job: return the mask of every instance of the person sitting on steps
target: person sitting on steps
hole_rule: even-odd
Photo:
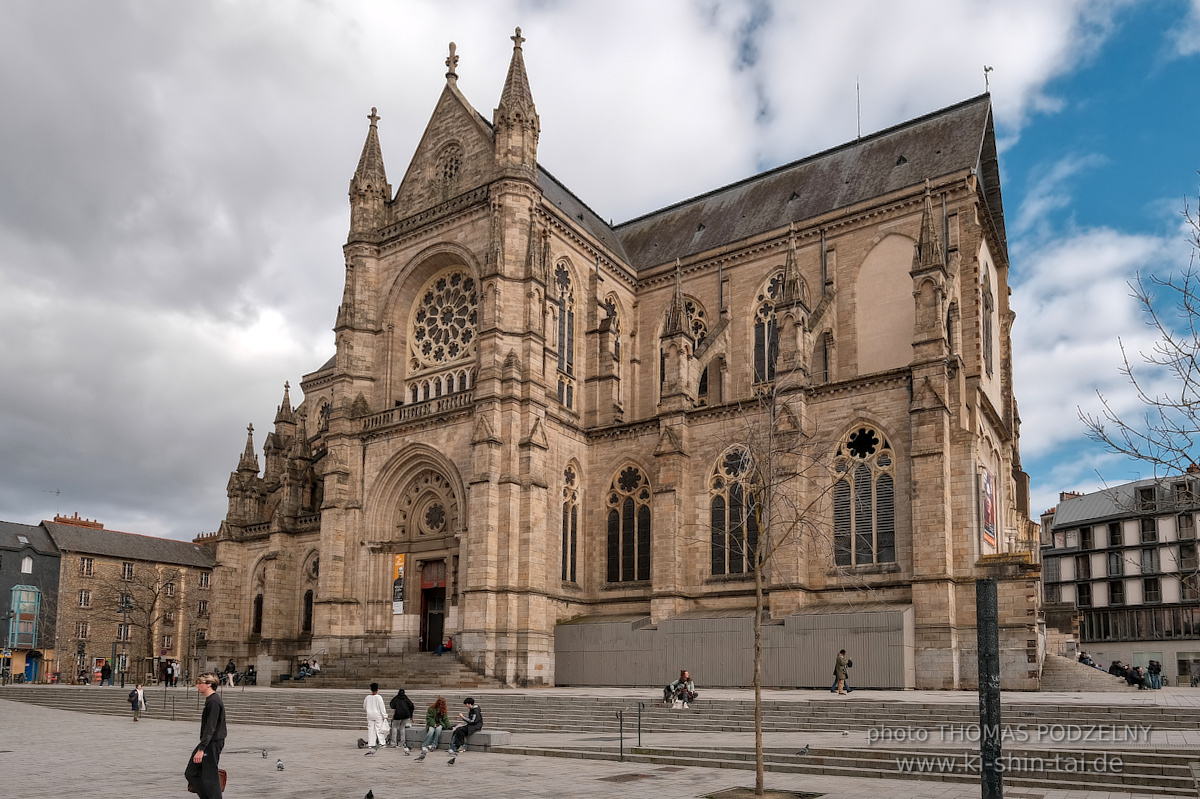
[[[417,762],[424,760],[427,752],[437,749],[440,740],[440,736],[443,729],[449,729],[451,725],[448,715],[448,709],[445,699],[439,696],[434,703],[428,707],[426,715],[426,732],[420,755],[416,758]]]
[[[444,652],[451,651],[452,647],[452,639],[448,634],[442,643],[434,650],[434,655],[440,656]]]
[[[664,689],[664,705],[671,707],[675,701],[682,701],[684,708],[688,708],[690,704],[698,695],[695,689],[695,684],[687,670],[681,670],[680,677]]]

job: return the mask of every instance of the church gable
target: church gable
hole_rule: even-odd
[[[446,85],[398,190],[394,206],[394,219],[401,219],[450,199],[495,179],[494,152],[490,129],[450,80]]]

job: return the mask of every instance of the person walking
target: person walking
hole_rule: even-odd
[[[133,714],[133,719],[136,723],[140,718],[140,714],[147,709],[144,692],[141,684],[137,684],[133,690],[129,693],[128,698]]]
[[[227,681],[227,685],[230,687],[234,687],[234,680],[237,670],[234,660],[230,658],[224,670]]]
[[[846,695],[845,687],[845,683],[848,677],[848,668],[852,667],[852,661],[847,657],[845,649],[840,650],[835,663],[834,676],[837,683],[837,691],[838,695]]]
[[[366,713],[368,730],[367,744],[370,749],[363,754],[373,755],[385,744],[388,736],[388,724],[387,713],[383,699],[378,693],[379,685],[373,682],[370,686],[370,693],[364,700],[364,709]]]
[[[415,761],[424,761],[427,752],[436,750],[440,741],[440,736],[443,729],[449,729],[451,725],[448,716],[448,709],[444,697],[437,697],[434,703],[428,707],[426,715],[426,731],[421,752]]]
[[[221,697],[215,690],[220,683],[220,677],[214,673],[204,673],[197,678],[197,691],[206,698],[201,720],[200,739],[185,770],[184,775],[189,785],[200,799],[223,799],[219,771],[219,758],[224,747],[227,734],[225,709]]]
[[[406,756],[410,754],[410,749],[405,740],[405,730],[412,726],[412,717],[415,709],[411,700],[406,695],[402,687],[389,703],[393,713],[387,745],[390,748],[402,747]]]
[[[483,728],[483,718],[480,708],[475,705],[473,698],[469,697],[463,701],[467,710],[459,715],[460,721],[453,726],[449,754],[448,765],[453,765],[459,753],[466,753],[466,737]]]
[[[110,687],[113,684],[112,679],[112,669],[107,660],[105,660],[100,670],[100,685],[102,686],[107,683]]]

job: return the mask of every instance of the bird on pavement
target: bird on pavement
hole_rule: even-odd
[[[364,799],[374,799],[374,797],[373,790],[368,790],[368,791],[365,796]]]
[[[806,744],[803,748],[795,754],[802,756],[808,754],[810,750],[810,745]]]
[[[262,756],[264,759],[268,757],[268,750],[263,748],[262,752]]]
[[[276,765],[277,770],[281,771],[284,770],[284,765],[281,759],[278,759]]]

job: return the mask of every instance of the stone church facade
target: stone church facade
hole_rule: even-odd
[[[537,163],[540,126],[518,29],[506,82],[489,124],[459,91],[452,44],[444,90],[398,188],[387,180],[373,108],[364,147],[350,185],[350,224],[333,359],[302,379],[303,401],[294,408],[286,387],[259,466],[252,433],[228,485],[229,511],[217,535],[216,589],[224,599],[210,630],[211,657],[248,659],[269,674],[312,652],[330,661],[360,653],[429,650],[450,633],[464,662],[509,684],[659,683],[677,668],[731,674],[706,683],[745,684],[744,672],[722,663],[721,628],[744,643],[759,565],[770,623],[781,661],[810,663],[808,673],[768,676],[767,685],[824,682],[840,640],[877,653],[885,671],[860,670],[860,685],[954,689],[974,685],[974,578],[999,575],[1005,687],[1036,687],[1034,566],[1022,546],[1030,527],[1012,380],[1007,252],[991,108],[985,95],[615,226],[607,223]],[[676,665],[667,649],[683,641],[689,662]],[[892,639],[873,634],[868,619],[885,619]]]

